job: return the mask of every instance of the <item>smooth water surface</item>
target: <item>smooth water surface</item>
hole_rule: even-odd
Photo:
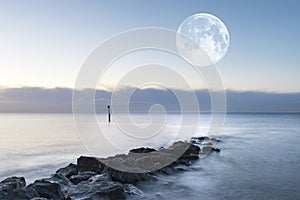
[[[213,153],[190,166],[187,171],[170,176],[159,176],[157,181],[140,183],[139,187],[145,192],[145,199],[267,199],[300,199],[300,115],[294,114],[228,114],[226,120],[221,137],[222,142],[217,145],[222,149],[221,153]],[[38,178],[46,177],[55,172],[56,168],[62,167],[71,162],[75,163],[78,156],[91,154],[83,145],[77,132],[72,115],[66,114],[0,114],[0,180],[12,175],[25,176],[28,183]],[[180,115],[169,115],[165,128],[158,137],[147,140],[141,140],[140,144],[123,141],[118,143],[119,132],[112,128],[109,140],[115,140],[117,145],[116,152],[110,153],[125,152],[131,148],[141,146],[149,146],[158,148],[178,139],[187,139],[195,133],[188,132],[184,135],[177,137],[176,132],[180,126]],[[195,135],[205,135],[210,124],[210,115],[203,115]],[[105,123],[106,117],[98,115],[99,123]],[[136,115],[137,122],[142,122],[145,116]],[[194,128],[195,124],[184,123],[188,131],[189,125]],[[89,128],[88,121],[85,128]],[[191,114],[191,118],[197,117]]]

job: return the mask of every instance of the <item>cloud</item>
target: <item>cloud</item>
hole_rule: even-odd
[[[41,113],[72,113],[72,96],[73,90],[68,88],[60,88],[48,89],[33,87],[26,87],[24,88],[8,88],[0,90],[0,112]],[[300,112],[300,93],[276,93],[254,92],[245,92],[227,91],[227,112],[238,112],[255,113],[259,112],[266,113],[291,113]],[[129,101],[129,107],[131,112],[147,112],[153,104],[161,104],[167,112],[180,112],[180,105],[174,93],[183,95],[187,95],[188,91],[176,90],[173,94],[171,90],[149,89],[137,89]],[[111,94],[110,92],[102,90],[97,90],[95,94],[95,106],[98,113],[106,112],[106,106],[110,104]],[[198,90],[196,93],[201,111],[210,111],[210,96],[207,90]],[[121,105],[126,103],[121,96],[129,90],[125,88],[117,92],[118,99],[117,102]],[[79,92],[95,92],[91,90],[83,90]],[[86,103],[83,98],[81,101]]]

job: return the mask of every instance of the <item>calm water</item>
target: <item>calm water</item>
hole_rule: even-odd
[[[145,199],[270,199],[300,199],[300,115],[276,114],[272,115],[268,114],[229,114],[221,136],[222,142],[217,145],[223,150],[218,154],[214,153],[198,161],[185,172],[171,176],[164,176],[158,177],[158,181],[142,183],[138,186],[145,192]],[[90,155],[80,140],[75,127],[72,115],[36,114],[0,114],[0,179],[14,175],[25,176],[29,183],[37,178],[46,177],[57,169],[71,162],[75,163],[79,155]],[[131,142],[119,142],[116,129],[112,126],[106,128],[112,132],[111,139],[115,140],[120,152],[129,150],[132,146],[149,146],[158,147],[166,145],[172,140],[190,138],[190,132],[179,138],[174,133],[178,129],[180,120],[178,115],[170,115],[166,124],[165,130],[161,136],[137,143]],[[210,123],[210,115],[203,115],[197,133],[199,135],[205,135]],[[98,116],[99,123],[105,123],[105,116]],[[145,116],[136,115],[135,118],[143,121]],[[194,125],[186,123],[187,128]],[[90,126],[87,121],[86,128]],[[196,117],[191,114],[191,118]]]

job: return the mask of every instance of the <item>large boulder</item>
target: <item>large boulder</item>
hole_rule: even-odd
[[[105,171],[111,171],[111,169],[113,169],[117,171],[126,172],[136,174],[136,173],[141,174],[149,173],[150,172],[154,172],[164,167],[173,163],[177,158],[172,154],[162,152],[158,151],[152,151],[154,152],[143,154],[145,153],[129,153],[128,155],[124,156],[117,156],[109,158],[102,160],[106,167],[105,166]]]
[[[3,191],[15,190],[22,189],[26,186],[26,182],[24,177],[12,177],[8,178],[0,182],[0,190]]]
[[[41,197],[49,199],[62,200],[66,199],[65,198],[65,196],[61,189],[60,185],[57,183],[51,182],[47,180],[38,180],[36,181],[28,186],[27,185],[27,189],[34,189],[39,195]]]
[[[35,197],[39,197],[38,193],[33,189],[29,189],[23,188],[27,185],[26,184],[25,178],[21,177],[10,177],[0,182],[0,199],[24,200],[31,199]]]
[[[82,156],[77,159],[77,167],[79,172],[90,171],[94,172],[99,174],[103,172],[105,166],[99,158],[91,157]]]

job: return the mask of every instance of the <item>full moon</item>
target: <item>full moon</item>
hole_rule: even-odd
[[[176,42],[177,48],[180,54],[187,59],[193,64],[197,66],[209,66],[215,64],[221,60],[225,56],[227,52],[229,47],[230,39],[229,32],[225,24],[218,18],[210,14],[204,13],[199,13],[189,17],[182,22],[178,29]]]

